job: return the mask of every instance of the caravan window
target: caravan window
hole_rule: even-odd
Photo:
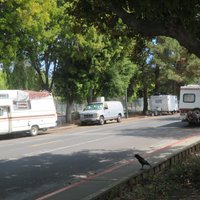
[[[155,99],[155,103],[158,104],[162,104],[162,99]]]
[[[183,97],[183,102],[186,103],[194,103],[195,101],[195,94],[189,93],[191,94],[187,93],[189,94],[184,94]]]
[[[31,106],[30,101],[13,101],[13,108],[16,110],[24,110],[31,109]]]
[[[0,99],[8,99],[9,97],[9,95],[7,94],[0,94]]]

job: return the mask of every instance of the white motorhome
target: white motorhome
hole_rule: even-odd
[[[172,114],[178,111],[178,103],[177,96],[173,95],[154,95],[156,96],[151,96],[149,101],[150,105],[150,111],[156,115],[159,113],[172,113]]]
[[[15,132],[29,131],[32,136],[37,135],[39,130],[45,130],[48,128],[56,126],[57,116],[55,107],[52,95],[46,91],[40,92],[31,91],[15,90],[0,90],[0,134],[6,134],[10,133]]]
[[[188,85],[186,86],[182,86],[180,89],[180,103],[179,107],[180,113],[180,117],[182,121],[187,121],[191,124],[195,124],[200,123],[200,85]]]
[[[105,121],[112,120],[117,120],[117,122],[121,122],[122,117],[124,117],[124,112],[122,104],[120,101],[101,101],[97,102],[93,102],[88,104],[82,112],[80,112],[80,120],[82,125],[87,123],[91,123],[91,122],[95,123],[95,122],[100,124],[101,125],[102,125],[107,122]]]

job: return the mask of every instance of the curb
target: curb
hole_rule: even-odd
[[[191,145],[180,152],[176,153],[176,154],[165,159],[165,160],[158,163],[154,166],[153,167],[142,172],[139,172],[132,176],[123,180],[122,179],[120,183],[116,183],[112,185],[111,185],[106,189],[103,191],[98,192],[84,199],[85,200],[98,200],[113,199],[117,197],[120,197],[120,193],[121,195],[123,191],[125,188],[127,192],[127,189],[132,189],[134,185],[138,184],[140,181],[144,179],[150,175],[153,175],[163,170],[164,169],[169,168],[173,165],[179,162],[186,160],[189,156],[190,155],[195,152],[200,152],[200,143],[196,142],[198,143]]]

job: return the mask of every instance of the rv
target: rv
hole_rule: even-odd
[[[180,119],[183,121],[188,121],[190,125],[191,124],[199,124],[200,122],[200,85],[189,85],[185,86],[182,86],[180,89],[180,104],[179,108],[180,112]]]
[[[101,125],[102,125],[108,121],[111,120],[117,120],[117,122],[121,122],[122,117],[124,117],[124,112],[122,104],[120,101],[107,101],[101,100],[101,101],[89,103],[80,114],[80,120],[82,125],[86,124],[87,123],[97,123]]]
[[[40,92],[31,91],[17,90],[0,90],[0,134],[7,134],[15,132],[21,132],[25,131],[31,133],[29,134],[33,136],[37,135],[39,130],[45,130],[48,128],[56,126],[57,116],[55,107],[52,95],[48,92],[44,91]]]
[[[149,101],[150,105],[150,110],[152,114],[156,115],[164,113],[170,114],[168,113],[172,114],[176,112],[178,112],[178,103],[177,96],[173,95],[157,95],[155,96],[151,96]]]

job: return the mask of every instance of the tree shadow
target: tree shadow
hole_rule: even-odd
[[[116,151],[107,151],[103,149],[97,149],[92,151],[86,150],[71,154],[67,155],[46,153],[37,156],[25,157],[20,159],[12,160],[0,160],[0,189],[1,199],[30,200],[40,196],[43,193],[49,192],[81,180],[81,179],[101,172],[110,167],[114,165],[118,165],[122,160],[127,159],[134,159],[134,153],[132,150]]]
[[[170,138],[175,139],[180,139],[188,136],[192,134],[198,134],[200,130],[199,127],[193,127],[189,126],[187,122],[173,122],[175,123],[170,123],[162,126],[154,127],[136,128],[132,128],[120,130],[118,131],[120,136],[139,137],[155,138],[164,139]]]

